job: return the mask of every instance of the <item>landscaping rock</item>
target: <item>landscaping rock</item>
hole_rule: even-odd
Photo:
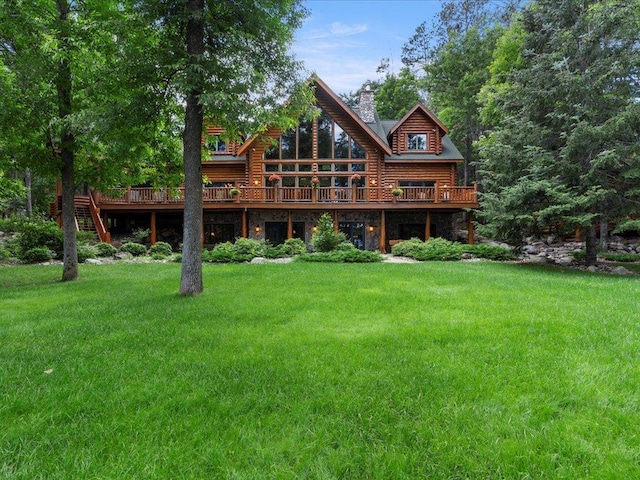
[[[618,266],[614,268],[613,267],[612,273],[619,275],[634,275],[634,272],[633,272],[622,266]]]
[[[267,262],[266,258],[262,257],[255,257],[249,262],[252,264],[260,264],[267,263]]]
[[[119,252],[115,254],[114,257],[117,260],[129,260],[133,258],[133,256],[131,253],[127,252]]]
[[[87,258],[84,263],[94,265],[102,265],[103,263],[100,259],[94,258]]]

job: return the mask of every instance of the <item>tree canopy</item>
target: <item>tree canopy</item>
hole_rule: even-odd
[[[635,0],[624,5],[611,0],[558,2],[540,0],[528,4],[521,18],[522,40],[519,54],[510,61],[512,67],[505,76],[503,68],[495,68],[493,84],[502,86],[494,91],[494,116],[499,122],[496,128],[480,142],[483,177],[482,216],[489,234],[517,243],[526,235],[549,229],[565,232],[579,228],[586,234],[588,263],[595,263],[595,226],[598,221],[620,221],[638,210],[638,177],[640,165],[640,88],[640,44],[637,33],[640,22],[640,2]],[[513,39],[514,30],[507,33]]]

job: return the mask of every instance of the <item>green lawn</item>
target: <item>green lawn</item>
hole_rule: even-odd
[[[433,262],[421,264],[320,264],[204,265],[206,292],[195,298],[178,297],[179,264],[82,266],[79,282],[59,283],[60,267],[0,267],[0,479],[415,479],[640,479],[640,283],[638,279],[510,264]]]

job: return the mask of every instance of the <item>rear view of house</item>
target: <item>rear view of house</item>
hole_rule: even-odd
[[[275,245],[295,236],[309,243],[319,216],[329,212],[335,224],[358,248],[385,251],[396,241],[414,237],[425,239],[434,236],[453,237],[454,215],[468,210],[469,242],[473,238],[471,210],[478,208],[475,187],[457,186],[457,165],[464,160],[448,136],[446,127],[423,105],[418,104],[401,119],[380,121],[375,109],[374,92],[365,90],[361,92],[358,108],[351,109],[322,80],[314,78],[316,104],[320,113],[314,120],[300,122],[296,129],[284,132],[269,131],[274,143],[250,136],[241,144],[229,142],[220,128],[209,126],[203,161],[203,244],[207,247],[242,236],[268,240]],[[90,191],[88,197],[77,196],[77,204],[84,204],[103,240],[141,228],[150,228],[151,242],[164,241],[179,243],[182,231],[184,189],[155,189],[148,185],[128,188],[114,188],[104,192]]]

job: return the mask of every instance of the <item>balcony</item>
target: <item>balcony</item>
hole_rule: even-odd
[[[384,204],[395,204],[399,208],[407,207],[444,208],[478,208],[476,187],[402,187],[403,193],[396,197],[392,195],[391,190],[387,187],[354,186],[350,187],[288,187],[272,186],[239,187],[241,194],[232,195],[232,187],[202,187],[204,206],[239,204],[246,206],[290,206],[294,205],[321,206],[329,204],[346,205],[357,204],[359,209],[369,204],[380,208]],[[172,208],[184,205],[184,187],[154,189],[150,187],[132,187],[130,188],[115,188],[99,193],[94,193],[97,204],[102,207],[135,206],[152,206]]]

